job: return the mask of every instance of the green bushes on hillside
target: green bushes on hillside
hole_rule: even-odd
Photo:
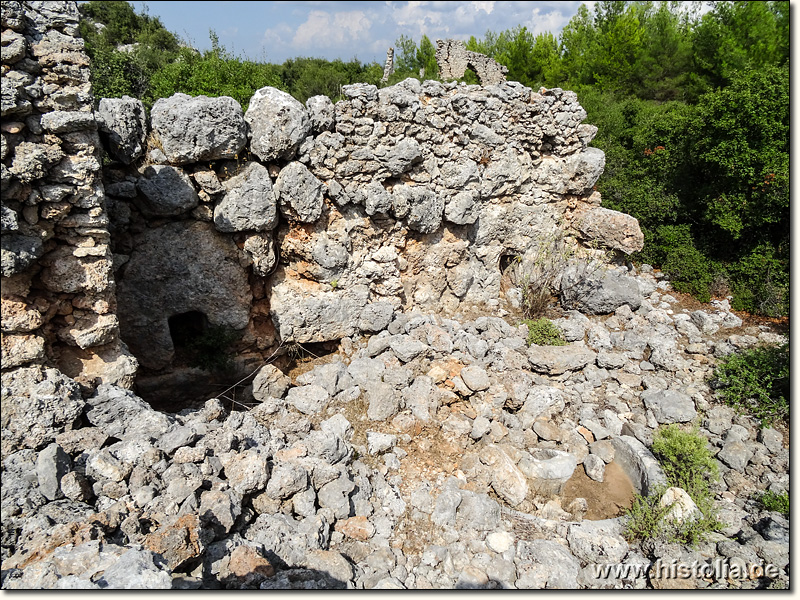
[[[741,412],[751,415],[767,425],[776,420],[788,420],[790,407],[789,402],[789,344],[779,346],[754,348],[725,357],[715,370],[714,375],[716,384],[719,388],[718,393],[721,399]]]

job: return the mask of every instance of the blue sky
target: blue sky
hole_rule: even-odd
[[[468,39],[472,34],[480,38],[488,29],[498,32],[522,24],[535,33],[550,31],[556,35],[577,11],[582,1],[499,1],[485,0],[466,2],[444,1],[342,1],[338,2],[310,1],[293,2],[219,1],[188,2],[187,1],[131,1],[138,13],[146,10],[152,16],[158,16],[167,28],[200,50],[209,49],[209,29],[215,30],[224,48],[252,59],[281,63],[288,58],[304,56],[349,60],[355,57],[364,62],[375,61],[383,64],[387,50],[402,33],[418,41],[424,33],[435,42],[436,38]],[[584,2],[591,7],[594,2]]]

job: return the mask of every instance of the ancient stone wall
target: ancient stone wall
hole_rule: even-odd
[[[790,453],[783,423],[774,428],[716,402],[710,385],[717,359],[743,348],[789,343],[763,323],[743,323],[724,299],[697,309],[672,295],[669,280],[648,265],[588,265],[571,257],[638,250],[643,240],[635,219],[601,208],[593,186],[603,167],[603,153],[587,146],[595,131],[570,91],[532,91],[512,82],[483,87],[408,80],[393,87],[347,86],[341,103],[315,97],[304,106],[274,88],[259,89],[245,113],[232,99],[177,96],[157,102],[149,117],[137,99],[102,99],[94,114],[74,2],[3,2],[2,111],[2,402],[0,406],[0,585],[5,589],[552,589],[789,588],[789,520],[763,502],[763,490],[788,499]],[[670,487],[649,447],[663,425],[691,428],[719,463],[719,480],[708,477],[712,500],[698,507],[685,489]],[[514,308],[526,280],[555,254],[564,311],[554,322],[567,345],[534,345]],[[720,530],[695,546],[636,539],[622,516],[636,493],[657,494],[666,527],[714,514]],[[185,343],[214,323],[240,333],[236,355],[249,374],[216,387],[209,372],[186,368]],[[319,360],[287,361],[278,351],[321,340],[337,350]],[[666,564],[704,567],[685,578],[664,575]],[[599,579],[602,568],[625,563],[643,570]],[[203,383],[206,387],[189,406],[178,396]],[[129,389],[136,364],[119,337],[141,361],[135,393]]]
[[[494,85],[505,81],[508,68],[489,57],[476,52],[467,50],[465,44],[458,40],[447,39],[449,40],[437,40],[436,60],[438,64],[440,77],[445,80],[458,79],[462,78],[469,68],[474,71],[482,85]]]
[[[558,89],[535,92],[513,81],[481,86],[410,79],[383,89],[362,83],[343,87],[344,99],[334,105],[326,96],[313,97],[304,105],[275,88],[258,89],[245,113],[234,99],[176,96],[156,101],[148,118],[140,101],[130,98],[100,100],[96,114],[92,112],[87,59],[76,36],[77,13],[70,3],[10,3],[4,23],[3,129],[3,258],[3,346],[15,364],[49,361],[86,384],[99,378],[129,384],[135,365],[119,336],[151,374],[169,371],[175,366],[175,320],[223,326],[241,334],[236,350],[240,364],[259,363],[280,344],[324,342],[382,330],[397,312],[415,307],[450,314],[472,304],[499,310],[503,267],[513,260],[523,273],[536,265],[556,237],[567,247],[604,246],[628,253],[641,248],[642,236],[635,219],[602,208],[593,187],[604,167],[603,151],[588,147],[597,129],[582,122],[586,116],[574,93]],[[36,16],[55,8],[62,10],[58,18]],[[5,52],[22,43],[28,54]],[[101,182],[99,143],[105,146]]]
[[[66,374],[91,387],[101,381],[131,386],[137,364],[119,337],[109,232],[101,174],[100,143],[94,118],[89,77],[89,61],[78,33],[78,11],[74,2],[2,2],[2,250],[2,369],[31,364],[57,365]]]

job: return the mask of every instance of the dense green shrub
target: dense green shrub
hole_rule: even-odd
[[[669,509],[659,506],[659,502],[666,488],[662,486],[650,491],[650,495],[646,497],[637,495],[625,518],[625,536],[628,540],[658,538],[673,542],[695,545],[705,540],[711,532],[719,530],[723,524],[718,520],[710,485],[719,478],[718,466],[704,438],[700,436],[696,428],[689,431],[682,430],[675,423],[658,430],[654,437],[652,449],[666,475],[668,486],[683,488],[696,504],[701,513],[694,518],[681,523],[669,516]]]
[[[648,496],[636,495],[631,508],[626,513],[624,518],[625,526],[623,535],[630,542],[657,538],[665,541],[695,546],[707,540],[710,534],[724,526],[717,518],[713,498],[709,495],[692,498],[701,513],[693,519],[680,523],[669,515],[671,507],[663,507],[658,504],[666,488],[658,487]]]
[[[261,64],[234,57],[219,44],[216,35],[211,31],[212,49],[202,53],[186,48],[181,49],[177,60],[164,65],[152,74],[149,89],[145,99],[149,106],[159,98],[169,97],[176,93],[183,93],[193,96],[205,95],[210,97],[227,96],[234,98],[246,110],[252,96],[257,89],[266,86],[281,87],[281,81],[276,69],[273,65]]]
[[[699,434],[697,428],[686,432],[674,423],[658,430],[653,438],[652,451],[660,463],[670,485],[682,488],[694,498],[708,493],[710,483],[716,481],[719,476],[718,466],[716,461],[708,447],[707,441]]]
[[[766,491],[758,497],[758,501],[766,510],[778,512],[787,517],[789,516],[790,507],[789,500],[789,492],[784,492],[779,494],[771,491]]]
[[[789,290],[788,245],[776,248],[767,242],[757,246],[731,266],[733,295],[732,308],[773,317],[787,315],[789,310]]]
[[[556,325],[552,323],[549,319],[543,317],[537,320],[523,320],[523,324],[527,325],[528,329],[528,334],[527,341],[528,345],[537,345],[562,346],[567,344],[561,332]]]
[[[732,354],[724,358],[714,371],[714,384],[719,388],[717,393],[726,403],[740,411],[753,416],[766,425],[776,420],[789,420],[789,343],[779,346],[759,347]]]
[[[94,98],[119,97],[126,94],[142,99],[149,90],[150,79],[153,73],[176,58],[178,54],[179,44],[177,37],[166,29],[157,17],[136,13],[130,3],[99,0],[78,4],[82,19],[79,26],[80,34],[84,40],[87,53],[92,60],[91,67]]]
[[[623,536],[630,542],[637,540],[645,540],[655,538],[662,534],[664,527],[664,521],[670,508],[659,506],[659,502],[666,488],[662,486],[649,491],[651,495],[645,496],[635,494],[631,508],[625,511],[624,520],[625,527]]]
[[[341,86],[357,83],[367,83],[378,85],[383,73],[383,68],[376,63],[362,63],[357,60],[352,60],[347,62],[337,59],[332,61],[315,58],[296,58],[287,60],[281,65],[276,65],[276,71],[280,76],[281,88],[303,103],[310,97],[317,95],[325,95],[329,97],[335,102],[343,98]]]

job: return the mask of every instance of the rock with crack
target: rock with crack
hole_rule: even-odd
[[[142,195],[137,197],[136,201],[139,208],[146,216],[176,216],[188,212],[197,207],[199,199],[189,176],[180,168],[166,165],[152,165],[144,168],[142,175],[137,181],[137,186]]]
[[[275,193],[278,199],[281,212],[287,218],[305,223],[315,222],[322,215],[324,184],[310,172],[306,166],[299,162],[292,162],[282,169],[275,183]]]
[[[611,313],[626,304],[633,310],[637,310],[642,302],[642,295],[635,279],[616,270],[608,269],[598,265],[577,263],[567,267],[562,276],[561,285],[561,297],[563,305],[592,314],[606,314]]]
[[[595,362],[596,354],[581,342],[577,342],[563,346],[531,346],[527,352],[528,360],[535,371],[552,375],[558,375],[570,371],[577,371]]]
[[[228,233],[243,231],[270,231],[277,225],[277,203],[270,178],[266,168],[258,162],[250,161],[244,166],[239,173],[224,182],[225,195],[220,203],[214,208],[214,223],[218,231]]]
[[[146,146],[145,142],[147,134],[147,122],[144,106],[140,100],[124,95],[120,98],[104,98],[100,100],[96,116],[99,130],[108,135],[110,150],[118,160],[128,165],[144,154]]]
[[[271,315],[282,340],[302,343],[335,340],[350,336],[357,332],[359,317],[368,301],[369,293],[367,286],[354,286],[342,290],[328,291],[315,291],[316,285],[309,287],[301,283],[285,279],[272,287],[270,306]]]
[[[640,251],[644,243],[644,238],[637,219],[623,213],[600,207],[592,207],[575,212],[573,219],[574,225],[583,237],[591,242],[595,241],[609,248],[619,250],[627,254]]]
[[[491,485],[496,493],[514,508],[524,501],[528,493],[528,484],[525,476],[517,467],[514,462],[503,449],[493,444],[489,444],[481,455],[481,461],[491,468]]]
[[[3,395],[2,412],[2,451],[3,457],[21,448],[39,449],[55,441],[56,436],[70,428],[83,411],[85,404],[78,384],[55,369],[38,366],[30,366],[2,372]]]

